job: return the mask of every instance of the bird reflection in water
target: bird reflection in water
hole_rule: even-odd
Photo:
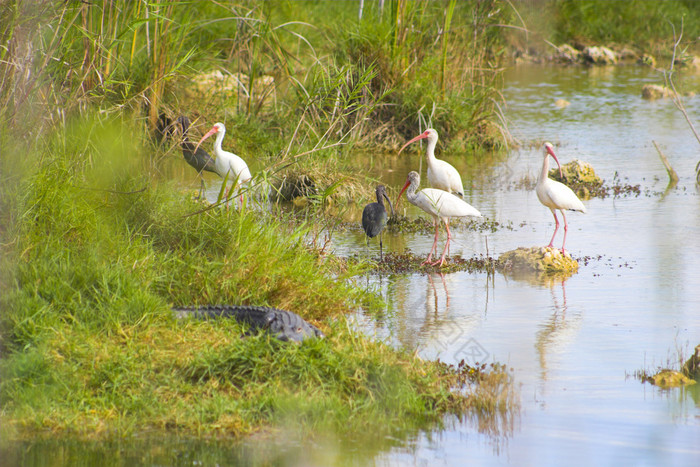
[[[433,276],[439,276],[441,280],[442,286],[444,290],[445,296],[445,312],[449,311],[450,301],[449,291],[445,281],[445,275],[441,272],[437,274],[428,274],[429,285],[427,293],[428,295],[426,302],[426,311],[429,311],[430,306],[431,302],[430,297],[432,294],[433,302],[433,311],[437,318],[439,307],[439,299]]]
[[[567,317],[568,308],[566,296],[566,289],[565,285],[567,278],[550,282],[550,291],[552,298],[553,305],[552,306],[553,312],[546,321],[539,326],[540,330],[537,332],[535,346],[539,357],[541,372],[541,380],[546,382],[549,367],[546,359],[554,354],[562,354],[567,346],[572,342],[572,335],[576,330],[580,321],[580,315],[576,314]],[[561,284],[561,303],[557,296],[554,285]]]

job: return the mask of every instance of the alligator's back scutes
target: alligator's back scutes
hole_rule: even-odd
[[[301,342],[309,338],[324,338],[324,334],[315,326],[307,322],[297,314],[289,311],[270,307],[260,306],[232,305],[210,305],[197,307],[184,307],[172,308],[177,318],[193,317],[199,319],[208,319],[231,318],[239,322],[247,324],[254,330],[266,330],[279,339],[285,341]]]

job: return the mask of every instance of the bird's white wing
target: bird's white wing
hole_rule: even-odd
[[[455,217],[474,216],[481,217],[481,213],[476,209],[458,197],[452,194],[442,190],[427,188],[420,191],[419,193],[422,206],[419,207],[432,215],[440,217]]]

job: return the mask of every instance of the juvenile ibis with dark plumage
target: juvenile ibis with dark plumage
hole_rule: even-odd
[[[207,171],[216,173],[215,161],[203,148],[199,148],[195,143],[189,140],[188,135],[188,131],[191,125],[189,118],[185,116],[180,116],[177,121],[180,126],[182,134],[181,147],[184,158],[189,165],[193,167],[197,171],[201,181],[200,190],[197,198],[201,197],[205,188],[204,179],[201,172]]]
[[[369,239],[379,235],[380,255],[380,260],[383,259],[382,244],[382,238],[381,234],[387,223],[388,217],[386,209],[382,200],[387,200],[391,209],[392,217],[394,214],[394,208],[388,196],[384,185],[378,185],[376,189],[376,194],[377,202],[371,203],[365,206],[362,215],[362,226],[367,238],[367,244],[369,247]]]

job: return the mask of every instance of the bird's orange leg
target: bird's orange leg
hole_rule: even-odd
[[[226,191],[225,192],[224,198],[226,201],[225,206],[226,204],[226,209],[229,209],[229,194],[231,187],[227,187]]]
[[[424,262],[421,263],[421,266],[427,263],[433,264],[430,261],[432,257],[433,251],[436,250],[439,232],[439,224],[437,220],[434,220],[434,224],[436,229],[435,232],[434,242],[427,258]]]
[[[445,224],[447,232],[447,239],[441,258],[439,262],[438,261],[434,262],[433,265],[437,265],[439,263],[439,268],[440,266],[441,268],[444,263],[445,257],[445,255],[448,250],[449,245],[451,238],[451,233],[449,227],[449,221],[450,220],[446,219]]]
[[[554,217],[555,221],[555,229],[552,237],[549,243],[548,247],[553,247],[553,241],[555,237],[559,227],[559,222],[554,209],[551,209],[551,211]]]
[[[561,213],[563,218],[564,224],[564,237],[562,245],[562,250],[561,250],[563,255],[566,255],[565,247],[565,243],[568,230],[568,224],[566,219],[564,210],[560,210]]]

